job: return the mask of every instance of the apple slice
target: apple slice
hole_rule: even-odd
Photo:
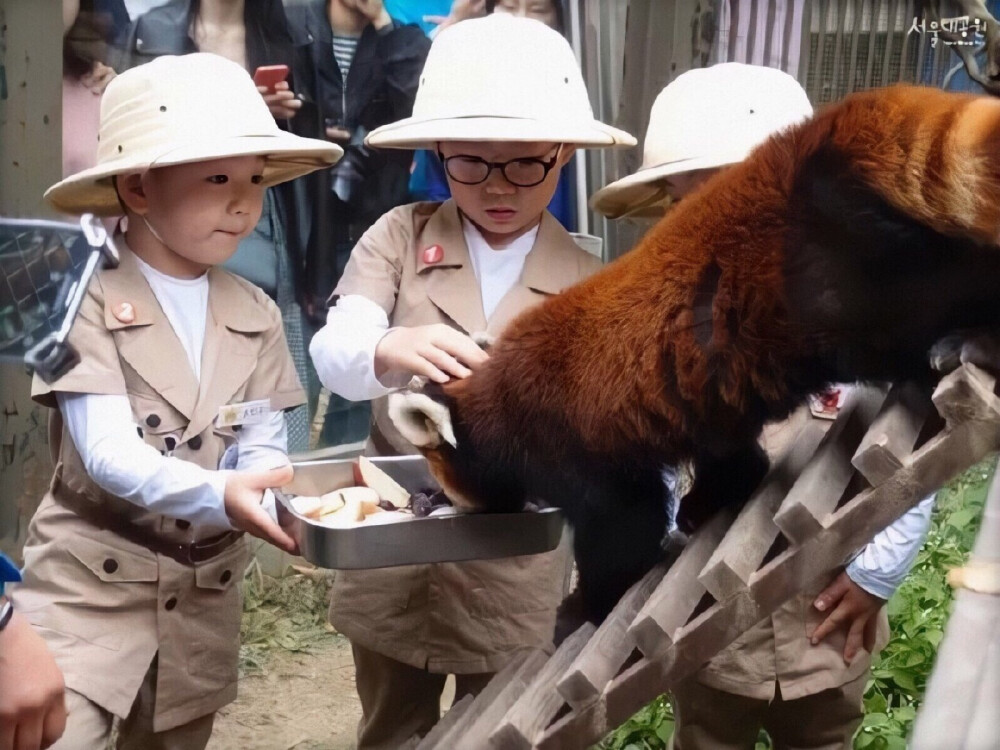
[[[298,496],[291,498],[291,506],[297,513],[306,517],[313,518],[317,517],[322,508],[322,501],[319,497],[311,496]]]
[[[343,499],[344,503],[358,503],[366,515],[372,512],[378,507],[379,499],[378,493],[374,489],[364,486],[347,487],[335,492]]]
[[[400,509],[404,508],[409,504],[410,493],[406,490],[387,474],[366,457],[360,456],[358,462],[359,472],[366,486],[376,491],[379,497]]]
[[[365,515],[363,499],[356,495],[352,495],[346,498],[345,508],[341,511],[346,514],[348,519],[357,522],[364,521]]]
[[[364,520],[364,513],[359,502],[356,499],[344,505],[340,510],[325,515],[317,520],[317,523],[330,528],[352,528],[358,525],[358,522]]]

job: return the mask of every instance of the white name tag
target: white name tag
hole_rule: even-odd
[[[265,399],[233,404],[220,407],[216,422],[217,427],[228,427],[238,425],[263,423],[271,413],[270,400]]]

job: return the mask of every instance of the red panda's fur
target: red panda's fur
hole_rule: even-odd
[[[689,458],[695,461],[696,485],[681,507],[692,527],[719,504],[744,502],[767,468],[755,442],[765,421],[782,417],[825,383],[861,379],[931,379],[925,353],[938,337],[971,324],[996,327],[1000,319],[1000,101],[915,87],[898,87],[854,95],[757,148],[746,161],[720,173],[671,211],[634,249],[587,280],[515,319],[490,351],[490,360],[469,378],[429,393],[449,407],[458,443],[422,449],[445,487],[471,504],[494,510],[514,508],[530,494],[564,508],[577,529],[576,553],[590,616],[601,618],[621,593],[655,561],[665,519],[660,468]],[[935,291],[953,298],[935,302]]]

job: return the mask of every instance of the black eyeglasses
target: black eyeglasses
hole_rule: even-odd
[[[538,158],[520,158],[502,162],[491,162],[476,156],[462,154],[446,157],[438,149],[438,155],[442,162],[448,175],[457,182],[468,185],[481,184],[487,180],[493,169],[499,169],[507,181],[516,186],[529,187],[537,185],[544,181],[548,174],[557,163],[561,150],[561,146],[549,161]]]

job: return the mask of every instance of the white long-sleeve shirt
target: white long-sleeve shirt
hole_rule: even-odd
[[[224,509],[224,495],[227,472],[203,469],[192,462],[162,454],[140,438],[128,397],[123,395],[60,393],[56,394],[63,420],[90,477],[107,492],[168,517],[186,520],[196,525],[221,531],[232,528]],[[275,412],[263,423],[245,425],[237,434],[236,451],[226,453],[219,469],[266,470],[287,464],[285,419],[282,412]],[[262,504],[271,515],[275,515],[273,493],[267,490]]]
[[[352,401],[362,401],[381,397],[409,382],[413,373],[387,372],[380,379],[376,377],[374,361],[376,346],[390,329],[387,313],[378,305],[362,295],[346,295],[339,298],[336,305],[329,311],[326,324],[311,340],[309,351],[321,383],[333,393]],[[538,227],[522,235],[500,250],[493,249],[483,238],[473,224],[463,217],[463,231],[474,272],[479,283],[485,318],[489,320],[498,303],[519,280],[528,254],[535,243]]]
[[[905,578],[911,568],[928,532],[935,499],[935,494],[927,497],[874,537],[846,567],[846,573],[857,585],[870,593],[883,599],[889,599]]]
[[[65,424],[88,473],[97,484],[110,493],[160,514],[211,529],[226,530],[232,528],[224,509],[225,471],[206,470],[191,462],[162,454],[141,439],[128,396],[58,392],[56,396]],[[163,274],[136,257],[138,265],[183,347],[189,364],[198,380],[206,322],[209,286],[207,275],[191,280],[179,279]],[[237,442],[222,458],[219,469],[268,469],[287,464],[287,440],[284,413],[273,412],[263,423],[244,425],[237,435]],[[273,493],[266,491],[262,505],[275,518]]]

